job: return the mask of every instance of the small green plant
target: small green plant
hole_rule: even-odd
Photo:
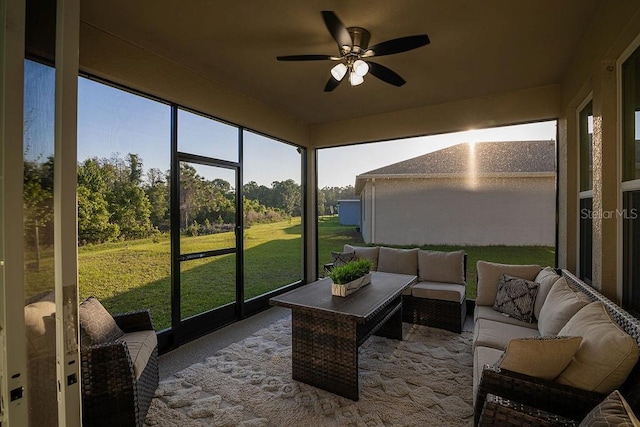
[[[333,268],[329,274],[329,276],[335,284],[346,284],[363,276],[369,272],[372,266],[371,260],[365,259],[360,259],[355,261],[351,261],[341,266]]]

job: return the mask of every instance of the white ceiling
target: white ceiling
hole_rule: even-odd
[[[191,69],[218,83],[238,91],[306,124],[318,124],[508,92],[560,83],[574,50],[597,8],[601,0],[446,0],[370,0],[364,1],[270,0],[214,1],[208,0],[81,0],[82,21]],[[337,47],[321,17],[321,10],[333,10],[346,26],[361,26],[371,31],[371,45],[393,38],[428,33],[432,44],[408,52],[381,57],[377,61],[401,75],[408,82],[399,88],[367,75],[364,84],[353,88],[345,83],[329,94],[323,91],[333,63],[329,61],[297,62],[278,62],[275,56],[299,54],[337,54]]]

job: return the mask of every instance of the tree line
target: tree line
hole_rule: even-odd
[[[170,230],[170,172],[154,168],[144,171],[142,159],[136,154],[130,153],[123,158],[116,156],[104,159],[90,158],[78,163],[77,173],[78,227],[79,244],[95,244],[113,241],[146,238]],[[192,236],[233,230],[235,219],[235,191],[232,184],[222,179],[208,179],[200,175],[194,167],[186,163],[180,163],[180,231]],[[24,192],[25,236],[29,244],[37,244],[41,241],[53,242],[53,159],[49,158],[46,162],[24,161]],[[273,222],[301,215],[302,188],[294,180],[274,181],[269,188],[252,181],[243,186],[243,206],[245,227],[262,222]],[[330,205],[335,205],[339,199],[354,196],[352,186],[342,187],[324,187],[318,194],[318,214],[328,214]]]

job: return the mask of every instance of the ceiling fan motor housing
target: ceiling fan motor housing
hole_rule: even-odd
[[[353,43],[353,47],[343,47],[343,55],[350,53],[359,54],[363,54],[367,50],[370,38],[370,34],[368,30],[360,27],[348,27],[347,30],[351,37]]]

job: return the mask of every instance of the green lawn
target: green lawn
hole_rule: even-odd
[[[165,235],[158,238],[80,247],[78,251],[79,259],[79,291],[81,300],[92,294],[100,299],[110,312],[115,313],[144,308],[150,308],[157,330],[170,326],[171,259],[169,238]],[[302,272],[301,248],[302,244],[300,217],[271,224],[257,224],[244,231],[244,246],[245,299],[249,299],[300,279]],[[182,318],[188,317],[235,300],[235,254],[182,262],[181,266],[182,296]],[[534,263],[546,266],[554,264],[554,249],[550,247],[513,247],[497,246],[485,247],[423,246],[423,248],[446,251],[464,249],[468,255],[467,271],[468,297],[473,299],[476,294],[476,263],[479,259],[514,264]],[[364,245],[354,226],[340,226],[336,216],[319,218],[319,266],[331,261],[331,251],[341,251],[345,243]],[[28,296],[53,287],[53,262],[52,251],[43,251],[39,271],[27,270]],[[234,233],[222,233],[208,236],[185,237],[181,240],[182,252],[187,253],[233,246]]]

